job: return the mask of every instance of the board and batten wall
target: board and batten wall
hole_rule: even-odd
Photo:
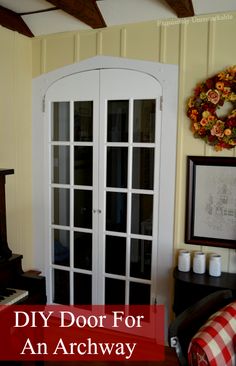
[[[177,147],[176,158],[177,165],[176,180],[175,221],[174,244],[176,253],[179,248],[186,248],[192,251],[199,250],[206,252],[215,251],[223,256],[223,271],[236,272],[236,250],[202,247],[184,244],[186,172],[186,155],[215,156],[235,156],[236,150],[216,152],[202,141],[192,137],[189,120],[186,116],[186,100],[192,93],[196,83],[231,65],[236,64],[236,52],[234,39],[236,30],[236,12],[231,12],[191,18],[155,21],[110,27],[98,30],[85,30],[78,32],[68,32],[34,38],[30,40],[13,32],[0,29],[0,37],[7,52],[0,60],[1,72],[6,68],[9,72],[11,85],[3,86],[2,81],[7,80],[7,75],[1,76],[1,96],[5,99],[4,112],[0,111],[0,128],[4,127],[4,136],[0,136],[0,155],[1,165],[13,167],[17,165],[17,176],[8,189],[10,197],[9,204],[12,208],[12,212],[8,213],[8,229],[11,239],[16,241],[12,249],[19,249],[24,254],[26,267],[32,266],[33,258],[29,240],[23,240],[24,236],[28,238],[32,237],[32,222],[31,218],[33,199],[31,195],[31,123],[31,78],[79,61],[98,55],[119,57],[160,62],[179,65],[178,125]],[[9,160],[1,155],[11,149]],[[17,233],[10,233],[11,228],[18,228]],[[8,111],[13,114],[13,118],[7,115]],[[32,45],[32,56],[28,53]],[[20,60],[14,60],[16,53]],[[28,178],[26,186],[22,184]],[[7,44],[10,37],[12,42]],[[22,207],[25,218],[21,213]],[[18,187],[18,179],[21,184]],[[21,233],[26,229],[27,233]],[[12,146],[9,144],[13,140]],[[17,223],[12,221],[16,219]]]
[[[176,254],[179,248],[186,248],[192,251],[199,250],[206,252],[215,251],[223,256],[223,271],[236,272],[236,254],[234,250],[195,246],[184,244],[186,173],[186,155],[235,156],[235,150],[216,153],[202,141],[193,138],[190,129],[190,123],[185,114],[186,108],[186,100],[192,93],[196,83],[228,66],[236,64],[236,50],[234,46],[234,40],[236,29],[236,13],[224,13],[211,16],[160,21],[153,21],[122,26],[117,26],[104,29],[58,34],[33,39],[33,77],[82,60],[98,55],[121,57],[159,62],[179,65],[178,137],[176,158],[177,163],[174,242]],[[173,258],[174,263],[177,258]]]

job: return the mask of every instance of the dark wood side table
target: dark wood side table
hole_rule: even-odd
[[[222,272],[221,277],[215,277],[211,276],[207,273],[201,274],[196,274],[191,271],[189,272],[180,272],[176,266],[173,273],[174,279],[174,299],[173,310],[176,316],[197,301],[215,291],[224,289],[228,289],[232,290],[234,296],[236,299],[236,273],[230,273]]]

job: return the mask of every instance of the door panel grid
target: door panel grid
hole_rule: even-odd
[[[150,303],[156,290],[156,284],[157,224],[159,157],[158,149],[160,134],[161,117],[158,109],[160,94],[160,87],[158,83],[149,89],[147,98],[144,91],[128,98],[121,98],[106,89],[106,71],[110,76],[110,70],[99,70],[100,81],[98,101],[76,97],[69,99],[62,95],[60,101],[50,101],[52,108],[56,111],[52,116],[52,139],[48,142],[52,160],[50,190],[52,213],[52,221],[50,227],[51,249],[51,297],[50,301],[69,304],[106,303]],[[113,80],[119,80],[121,70],[113,71]],[[70,120],[65,123],[69,105]],[[58,121],[58,112],[61,108],[61,117]],[[78,85],[80,85],[80,75],[78,75]],[[55,119],[59,127],[55,129]],[[145,122],[145,115],[150,119]],[[149,84],[146,79],[145,84]]]
[[[147,285],[146,290],[151,285],[151,281],[147,279],[138,278],[138,276],[135,276],[133,270],[133,278],[131,271],[131,260],[130,260],[132,253],[134,257],[134,249],[131,253],[131,242],[134,240],[133,235],[131,228],[132,227],[131,223],[132,211],[131,209],[132,205],[132,197],[134,193],[139,194],[143,194],[147,195],[147,193],[153,195],[153,191],[141,190],[136,190],[132,189],[132,179],[134,175],[132,174],[133,168],[133,150],[137,148],[143,148],[150,149],[150,144],[138,143],[134,142],[135,138],[133,135],[134,128],[132,123],[134,114],[133,109],[134,104],[138,102],[131,99],[129,101],[129,131],[127,141],[128,139],[128,172],[127,189],[121,189],[106,187],[105,191],[107,195],[112,192],[127,193],[127,218],[126,222],[127,226],[126,233],[126,261],[126,275],[118,277],[104,271],[104,277],[109,279],[110,278],[118,279],[125,281],[125,302],[126,304],[130,303],[131,298],[133,297],[132,302],[134,303],[135,296],[132,296],[132,287],[135,291],[135,286],[138,287],[138,286],[143,287],[142,293],[145,293],[145,284]],[[112,147],[115,148],[127,146],[127,144],[122,141],[119,144],[117,138],[114,138],[114,142],[106,141],[105,146],[107,150]],[[106,230],[104,235],[113,235],[114,238],[116,238],[117,233]],[[107,141],[109,138],[112,134],[107,131]],[[150,302],[150,292],[147,297],[149,298],[148,302]],[[155,137],[150,140],[153,142],[155,141]],[[152,144],[152,149],[155,148],[155,144]],[[136,240],[141,239],[138,235]],[[107,211],[105,216],[109,216]],[[137,300],[140,304],[141,299]],[[108,168],[109,164],[106,164],[107,169]],[[109,107],[105,109],[109,111]],[[148,238],[150,240],[150,232]],[[103,299],[106,303],[107,301]],[[109,121],[109,118],[106,119]],[[154,171],[154,164],[153,169]],[[106,158],[106,152],[105,155]]]

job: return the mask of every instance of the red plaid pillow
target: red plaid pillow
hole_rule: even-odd
[[[194,366],[209,366],[209,363],[206,355],[205,352],[201,346],[199,346],[197,342],[193,342],[189,350],[189,365]]]
[[[236,331],[236,302],[233,302],[209,318],[208,322],[201,328],[191,341],[188,352],[189,364],[192,366],[235,366],[236,362],[236,356],[234,346]]]

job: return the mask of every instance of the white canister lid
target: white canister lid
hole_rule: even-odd
[[[219,260],[221,260],[221,255],[220,254],[212,253],[210,255],[210,259]]]
[[[190,256],[190,252],[186,250],[182,249],[179,250],[179,255],[185,255]]]
[[[205,256],[205,253],[200,251],[196,251],[195,253],[194,251],[194,256]]]

